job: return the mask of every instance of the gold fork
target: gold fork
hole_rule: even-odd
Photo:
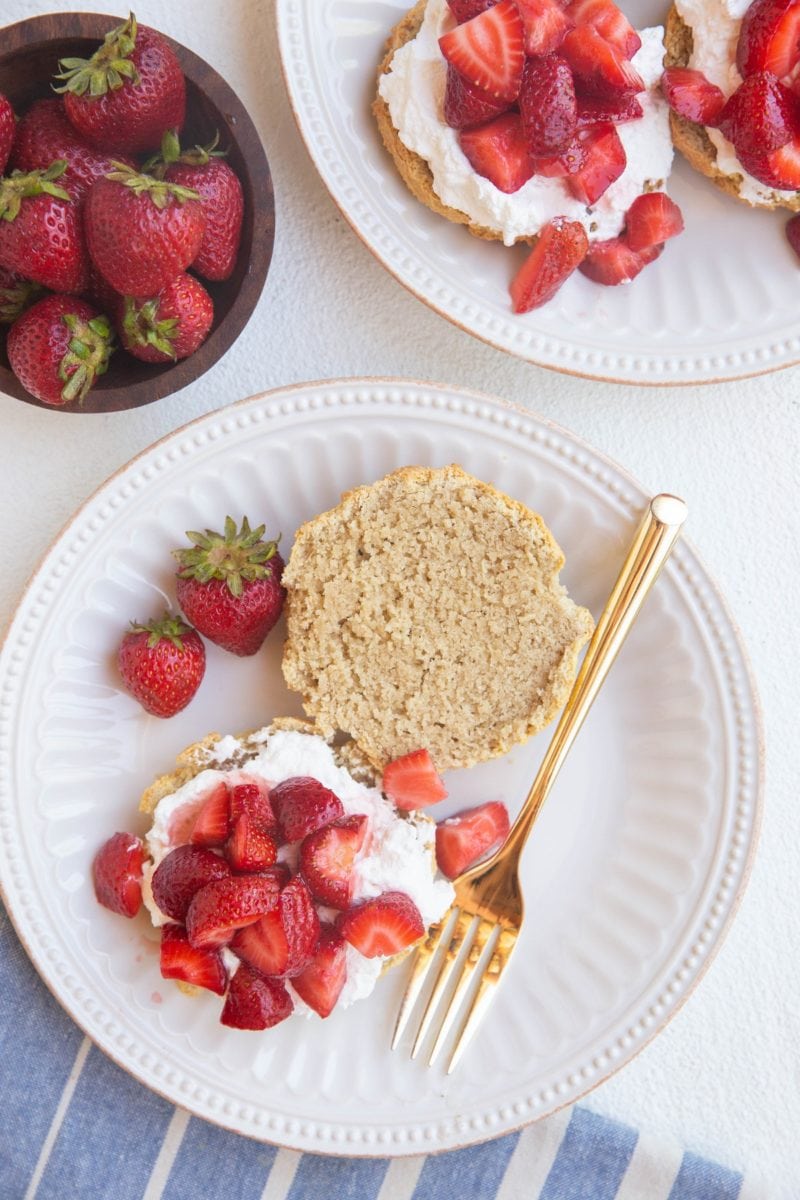
[[[441,1016],[429,1059],[429,1066],[435,1061],[464,1008],[461,1027],[449,1060],[448,1073],[452,1072],[474,1034],[516,946],[523,919],[524,907],[518,871],[520,856],[538,814],[586,716],[643,603],[678,538],[687,513],[685,502],[674,496],[662,493],[651,500],[591,639],[580,670],[534,782],[503,846],[490,858],[454,880],[455,901],[441,921],[432,926],[416,953],[410,978],[399,1012],[391,1047],[396,1049],[430,975],[434,982],[421,1018],[410,1056],[417,1057],[441,1007]],[[441,1004],[446,993],[454,985],[448,1004]]]

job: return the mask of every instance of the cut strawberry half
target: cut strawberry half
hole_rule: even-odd
[[[622,92],[612,97],[604,97],[577,95],[577,128],[580,130],[597,124],[610,123],[618,124],[642,118],[643,114],[642,105],[635,94]]]
[[[788,242],[799,259],[800,259],[800,214],[797,214],[788,220],[785,231]]]
[[[292,985],[302,1000],[322,1018],[329,1016],[337,1002],[347,977],[346,962],[346,943],[334,926],[325,924],[321,928],[318,948],[314,959],[292,981]]]
[[[239,875],[213,881],[198,891],[191,902],[186,917],[187,934],[192,944],[199,948],[216,948],[227,943],[237,930],[253,923],[278,906],[279,882],[271,875]]]
[[[425,931],[421,916],[416,905],[404,892],[386,892],[375,898],[363,901],[337,917],[336,926],[343,937],[365,957],[392,956],[407,948],[422,937]]]
[[[485,856],[491,854],[502,845],[508,835],[510,824],[507,810],[503,802],[493,801],[460,813],[438,824],[436,830],[436,857],[439,868],[446,877],[453,879],[465,872]]]
[[[509,112],[483,125],[460,131],[460,146],[476,173],[488,179],[501,191],[509,195],[517,191],[533,176],[534,168],[521,118],[517,112]]]
[[[744,77],[759,71],[767,71],[781,80],[791,74],[800,57],[800,0],[753,0],[744,15],[740,29],[736,59],[739,72]]]
[[[510,289],[513,311],[518,314],[527,312],[548,302],[580,264],[588,250],[588,238],[583,225],[562,218],[556,218],[542,229],[531,252],[525,260],[511,284]]]
[[[153,897],[159,909],[175,922],[184,923],[193,896],[203,887],[212,881],[230,876],[230,868],[225,860],[209,849],[200,846],[184,845],[178,847],[165,856],[153,874],[151,881]]]
[[[352,903],[354,884],[354,867],[356,858],[363,845],[367,830],[367,817],[363,815],[354,815],[330,824],[305,838],[300,847],[300,870],[314,897],[318,902],[341,910],[345,909]]]
[[[207,847],[221,847],[227,839],[230,829],[229,793],[227,784],[222,780],[213,790],[204,803],[194,823],[190,839],[192,844]]]
[[[499,0],[447,0],[448,5],[452,12],[456,20],[460,23],[470,20],[487,9],[493,7]]]
[[[559,0],[515,0],[523,23],[525,53],[530,57],[550,54],[558,48],[565,35],[575,25]]]
[[[520,113],[530,153],[537,157],[553,156],[564,150],[574,138],[577,124],[577,102],[572,71],[565,59],[555,53],[546,56],[527,60],[524,70],[519,97]]]
[[[185,930],[179,925],[171,923],[163,926],[160,951],[160,970],[163,978],[178,980],[223,996],[227,987],[228,976],[218,950],[199,949],[191,945]]]
[[[643,251],[662,244],[683,231],[684,225],[681,211],[678,205],[663,192],[654,192],[641,195],[633,202],[626,215],[626,226],[625,239],[631,250],[636,252]]]
[[[222,1024],[233,1028],[251,1030],[264,1030],[275,1026],[290,1016],[295,1006],[285,986],[281,981],[267,978],[246,965],[241,965],[232,978],[220,1019]]]
[[[452,65],[448,64],[443,110],[446,124],[452,128],[461,129],[468,128],[494,118],[507,110],[511,106],[509,101],[498,99],[470,83],[459,74]]]
[[[382,790],[390,798],[397,808],[403,811],[425,808],[447,797],[447,792],[443,782],[436,770],[428,750],[420,749],[409,753],[388,764],[384,771],[382,781]]]
[[[794,139],[785,146],[766,154],[751,154],[743,152],[738,154],[744,169],[765,185],[781,190],[794,191],[800,190],[800,139]]]
[[[344,816],[344,810],[340,800],[333,792],[311,777],[294,777],[275,785],[270,795],[272,807],[281,833],[286,842],[298,841],[325,825]]]
[[[640,252],[633,251],[623,236],[593,243],[588,254],[579,268],[582,273],[595,282],[608,286],[614,286],[631,281],[651,262],[661,254],[664,246],[656,246]]]
[[[592,126],[578,135],[584,147],[586,158],[582,167],[567,178],[567,185],[574,196],[587,205],[593,205],[623,173],[627,164],[627,155],[616,128],[613,124]]]
[[[718,120],[718,129],[735,147],[738,153],[762,154],[782,147],[800,134],[800,98],[782,83],[766,72],[759,72],[749,75],[728,100]]]
[[[131,918],[136,916],[141,906],[141,881],[144,858],[144,848],[140,839],[129,833],[119,832],[108,839],[98,851],[93,861],[93,878],[95,894],[98,902],[115,913]]]
[[[230,947],[237,956],[266,975],[277,977],[290,977],[302,970],[313,958],[319,941],[320,921],[310,893],[303,880],[298,875],[281,891],[278,906],[256,922],[237,932]]]
[[[668,67],[663,73],[661,79],[662,91],[671,109],[679,115],[690,121],[711,127],[715,126],[720,117],[727,101],[722,91],[708,80],[702,72],[693,69],[680,67]]]
[[[439,39],[439,45],[444,56],[465,79],[496,97],[510,101],[515,100],[518,93],[525,59],[523,24],[514,0],[501,0],[497,4],[448,32]]]
[[[591,25],[600,36],[617,48],[626,59],[631,59],[641,47],[641,38],[625,16],[612,0],[575,0],[566,8],[566,14],[575,26]]]
[[[264,830],[274,829],[277,825],[269,797],[269,789],[265,781],[255,779],[251,782],[241,782],[231,787],[229,801],[231,827],[242,814],[246,812],[255,825]]]
[[[233,825],[233,830],[225,846],[225,854],[232,868],[237,871],[248,872],[259,871],[273,865],[276,861],[278,848],[275,841],[266,830],[260,828],[246,812],[242,812]]]
[[[602,37],[592,25],[583,25],[572,30],[565,36],[559,51],[567,60],[583,90],[602,95],[613,95],[618,92],[641,92],[645,90],[644,82],[638,72],[616,47]]]

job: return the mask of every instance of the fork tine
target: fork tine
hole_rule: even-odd
[[[393,1050],[397,1047],[419,996],[423,988],[438,950],[457,910],[450,908],[441,921],[431,926],[424,941],[417,949],[410,978],[399,1010],[391,1045]]]
[[[484,971],[476,994],[468,1011],[451,1056],[447,1070],[448,1074],[452,1073],[474,1034],[494,995],[495,988],[510,959],[517,942],[518,930],[502,928],[492,949],[490,958]]]
[[[478,966],[487,944],[495,932],[497,927],[490,921],[480,918],[472,944],[463,961],[459,979],[447,1010],[444,1015],[429,1058],[429,1065],[433,1065],[448,1035],[459,1015],[464,998],[475,977]]]
[[[412,1059],[416,1058],[437,1010],[442,996],[449,982],[466,937],[471,930],[474,919],[473,915],[455,908],[458,915],[450,936],[449,944],[443,958],[435,984],[423,1014],[411,1054]]]

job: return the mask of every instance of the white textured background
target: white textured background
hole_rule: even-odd
[[[727,595],[752,656],[764,706],[767,740],[767,801],[760,850],[748,893],[729,937],[704,981],[664,1033],[627,1068],[591,1095],[589,1104],[605,1114],[676,1136],[691,1148],[742,1169],[761,1169],[777,1197],[800,1195],[800,872],[795,864],[800,853],[800,632],[800,368],[759,379],[713,387],[645,391],[563,377],[521,363],[472,339],[423,307],[394,281],[355,237],[324,191],[305,152],[285,97],[275,38],[272,0],[137,0],[137,17],[160,27],[212,62],[238,92],[262,135],[273,171],[278,216],[275,255],[267,287],[250,325],[225,359],[190,389],[132,413],[77,417],[42,411],[0,394],[0,562],[0,624],[5,624],[31,570],[72,511],[108,474],[154,440],[195,416],[257,391],[300,380],[356,375],[403,375],[464,385],[504,396],[563,424],[624,465],[653,491],[669,489],[685,496],[691,508],[689,534]],[[0,24],[57,9],[110,9],[111,4],[0,0]]]

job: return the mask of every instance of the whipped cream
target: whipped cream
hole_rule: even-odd
[[[676,0],[676,8],[683,21],[692,29],[693,51],[689,61],[689,66],[700,71],[728,97],[734,93],[743,81],[736,65],[736,53],[742,19],[752,0]],[[753,205],[773,205],[776,199],[793,197],[796,193],[792,190],[781,191],[769,187],[746,172],[738,158],[735,148],[719,130],[706,127],[706,131],[716,150],[717,167],[725,174],[740,176],[739,196]]]
[[[667,106],[658,86],[663,67],[663,28],[655,27],[641,31],[642,47],[633,60],[648,89],[640,96],[644,117],[617,126],[628,159],[625,171],[590,210],[574,197],[562,179],[535,176],[513,194],[502,193],[491,181],[477,174],[460,148],[458,131],[447,126],[442,116],[447,67],[438,44],[439,37],[456,25],[446,0],[429,0],[422,25],[416,38],[395,52],[389,72],[381,76],[379,89],[403,144],[429,162],[435,191],[443,203],[468,215],[472,222],[498,231],[508,246],[519,238],[536,235],[553,217],[562,216],[583,223],[592,241],[617,236],[624,227],[625,213],[637,196],[646,190],[662,190],[672,167],[673,151]]]
[[[145,866],[142,890],[143,900],[156,927],[170,920],[158,908],[152,895],[151,874],[175,844],[169,836],[173,820],[185,805],[195,803],[222,778],[234,784],[237,776],[261,778],[272,785],[295,776],[311,776],[333,791],[341,801],[346,815],[365,814],[369,820],[364,849],[357,861],[354,878],[354,900],[363,900],[392,890],[405,892],[416,904],[426,927],[438,920],[452,903],[454,893],[451,883],[435,875],[434,826],[425,816],[401,817],[379,789],[368,787],[354,779],[346,769],[338,765],[328,744],[319,736],[293,731],[263,731],[249,737],[248,743],[261,742],[257,755],[248,758],[242,770],[222,770],[213,765],[158,802],[146,840],[152,863]],[[345,1007],[370,995],[384,966],[382,958],[368,959],[348,945],[347,952],[347,979],[337,1005]],[[228,735],[206,753],[210,764],[222,764],[242,753],[242,742]],[[230,972],[239,967],[239,960],[228,950],[222,956]],[[311,1012],[294,993],[296,1010],[307,1016]]]

